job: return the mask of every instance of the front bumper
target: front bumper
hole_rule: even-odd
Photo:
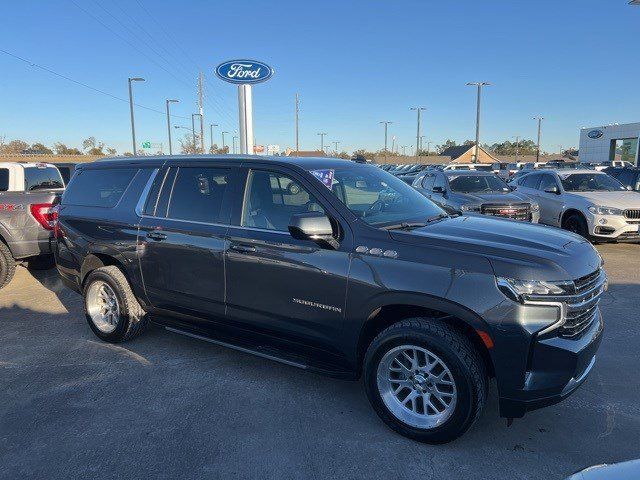
[[[522,388],[510,391],[507,395],[500,397],[500,416],[509,418],[518,418],[523,416],[526,412],[554,404],[559,402],[570,395],[585,381],[594,365],[597,351],[601,342],[603,330],[603,321],[599,311],[596,319],[588,329],[577,338],[568,339],[559,337],[535,340],[532,343],[524,384]]]
[[[628,219],[621,215],[598,215],[588,212],[587,219],[590,235],[598,239],[621,240],[640,240],[640,221]]]

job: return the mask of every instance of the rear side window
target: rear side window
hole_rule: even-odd
[[[520,183],[520,185],[525,186],[523,187],[535,189],[537,188],[540,181],[540,175],[528,175],[524,177]]]
[[[54,167],[29,167],[24,169],[25,183],[25,191],[31,191],[47,189],[51,189],[64,188],[64,183],[61,175],[58,169]]]
[[[426,190],[432,190],[435,180],[435,176],[431,174],[427,175],[426,175],[422,183],[422,187]]]
[[[167,217],[173,219],[209,223],[220,223],[220,218],[224,196],[229,183],[230,169],[219,168],[179,167],[170,198]]]
[[[63,197],[63,204],[70,205],[110,208],[115,206],[120,200],[138,170],[134,168],[115,168],[111,169],[82,170],[74,175]]]
[[[8,191],[9,187],[9,170],[5,168],[0,168],[0,191]]]

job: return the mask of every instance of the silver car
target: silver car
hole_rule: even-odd
[[[640,194],[629,190],[618,181],[605,173],[591,170],[539,170],[520,177],[514,183],[517,190],[534,199],[540,206],[540,223],[560,227],[594,240],[640,240]]]

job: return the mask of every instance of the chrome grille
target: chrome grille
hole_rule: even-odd
[[[624,214],[625,218],[630,219],[640,219],[640,209],[628,209],[624,211]]]
[[[485,215],[495,216],[524,221],[528,221],[531,219],[530,204],[501,205],[499,204],[481,204],[481,213]]]
[[[555,302],[563,304],[564,321],[558,329],[559,336],[567,338],[576,337],[586,330],[597,318],[599,302],[606,285],[606,275],[603,269],[601,268],[589,274],[574,280],[574,292],[570,294],[553,296],[545,295],[531,295],[526,298],[531,302]]]

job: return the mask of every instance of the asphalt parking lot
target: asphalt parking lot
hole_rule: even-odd
[[[92,478],[259,478],[263,479],[336,478],[559,479],[589,465],[640,458],[640,371],[638,367],[640,278],[640,245],[606,245],[598,247],[605,259],[611,286],[602,303],[607,329],[595,368],[587,382],[564,403],[528,414],[507,429],[505,420],[498,417],[494,390],[481,419],[464,437],[444,446],[423,445],[397,435],[385,427],[369,406],[360,383],[334,380],[154,328],[140,338],[119,346],[98,342],[85,322],[79,296],[63,287],[54,271],[32,273],[20,267],[13,282],[0,293],[0,478]]]

